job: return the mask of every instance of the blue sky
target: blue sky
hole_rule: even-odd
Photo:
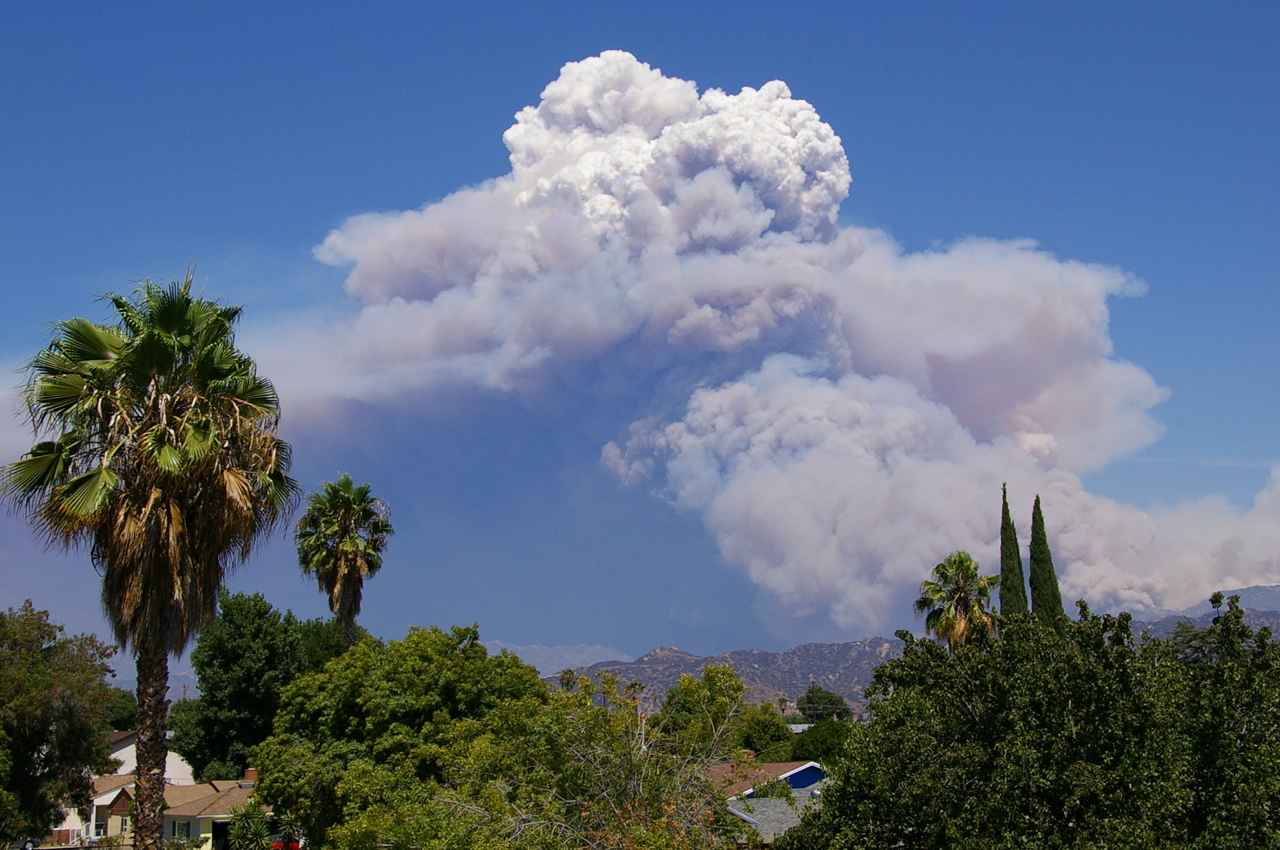
[[[907,252],[942,250],[967,237],[1032,240],[1054,257],[1120,268],[1148,286],[1145,295],[1107,299],[1112,360],[1133,362],[1170,394],[1147,412],[1164,434],[1143,448],[1112,451],[1102,469],[1077,469],[1088,492],[1147,510],[1221,494],[1235,512],[1249,509],[1280,457],[1275,319],[1278,315],[1280,72],[1274,46],[1280,14],[1265,4],[829,4],[421,4],[367,3],[320,11],[311,4],[46,4],[8,4],[0,14],[0,158],[0,306],[6,315],[0,357],[15,366],[45,343],[48,321],[73,315],[106,318],[93,297],[145,277],[178,278],[192,261],[208,295],[245,306],[245,341],[281,339],[302,323],[348,322],[361,303],[342,289],[349,267],[321,264],[311,251],[351,215],[411,210],[512,171],[502,134],[567,63],[622,49],[666,75],[730,93],[781,79],[841,137],[852,181],[838,217],[840,227],[882,229]],[[842,639],[913,624],[906,607],[872,622],[781,599],[714,525],[715,509],[674,508],[649,487],[625,487],[601,465],[601,446],[618,439],[638,409],[634,394],[613,401],[571,381],[551,396],[410,385],[324,413],[284,413],[304,487],[347,471],[389,500],[398,531],[382,574],[368,585],[363,623],[383,637],[399,637],[410,624],[479,622],[483,636],[516,644],[605,644],[635,655],[665,643],[702,653]],[[44,552],[16,518],[0,526],[0,605],[29,597],[75,629],[101,629],[94,574],[85,556]],[[310,617],[324,612],[323,599],[299,577],[283,536],[232,581]],[[1262,563],[1273,533],[1259,517]]]

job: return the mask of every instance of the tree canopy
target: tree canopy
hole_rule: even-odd
[[[850,725],[850,740],[817,809],[776,844],[781,848],[1092,848],[1204,848],[1277,846],[1280,841],[1280,676],[1280,649],[1266,629],[1254,636],[1234,602],[1205,629],[1185,629],[1172,640],[1142,640],[1131,633],[1129,616],[1092,616],[1082,602],[1080,621],[1062,621],[1062,634],[1030,615],[1007,617],[998,638],[981,635],[951,655],[937,645],[902,632],[904,655],[879,667],[870,689],[870,721]]]
[[[759,761],[790,761],[794,734],[776,706],[770,703],[745,706],[735,729],[732,742],[735,748],[753,753]]]
[[[740,718],[745,687],[728,667],[708,667],[702,678],[683,676],[658,713],[647,716],[639,709],[639,688],[620,688],[613,678],[564,677],[561,688],[550,690],[534,671],[509,654],[488,655],[475,628],[413,629],[405,639],[382,645],[367,639],[317,673],[301,677],[285,690],[273,735],[253,752],[259,798],[277,812],[297,816],[313,843],[350,850],[450,848],[472,850],[507,848],[732,848],[744,825],[728,813],[713,766],[734,767],[733,739]]]
[[[820,687],[815,683],[811,682],[809,687],[796,702],[796,710],[810,723],[818,723],[825,720],[838,719],[849,717],[852,713],[844,698],[840,695]]]
[[[171,711],[172,747],[191,765],[199,780],[234,779],[243,776],[251,749],[270,737],[282,690],[300,674],[316,671],[348,649],[344,627],[334,620],[299,622],[290,611],[281,613],[260,594],[220,593],[218,615],[201,630],[190,658],[201,696],[175,704]]]
[[[814,760],[825,766],[831,766],[843,757],[844,747],[849,735],[851,725],[857,721],[851,719],[847,720],[827,719],[815,724],[794,739],[791,749],[791,760]]]
[[[263,800],[296,817],[317,846],[334,829],[355,815],[376,791],[439,780],[450,737],[460,724],[479,721],[506,700],[545,703],[547,691],[536,671],[509,654],[489,656],[475,626],[449,630],[413,628],[403,640],[385,644],[366,639],[318,672],[299,677],[283,691],[272,736],[254,750],[252,760],[259,773],[257,792]]]
[[[92,776],[114,770],[108,744],[114,690],[104,680],[112,673],[107,663],[115,650],[89,635],[65,636],[63,627],[50,622],[47,612],[35,610],[29,600],[20,608],[0,612],[0,841],[8,842],[24,836],[41,839],[62,821],[65,809],[87,810],[91,802]]]

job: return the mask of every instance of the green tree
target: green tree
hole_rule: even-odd
[[[1001,555],[1001,571],[998,591],[1000,606],[1000,613],[1004,615],[1025,614],[1029,611],[1023,563],[1017,538],[1016,528],[1011,518],[1007,498],[1007,486],[1002,486]]]
[[[1033,613],[1047,623],[1057,623],[1059,618],[1065,614],[1059,586],[1046,536],[1039,494],[1034,501],[1030,547],[1030,583],[1031,609]]]
[[[234,347],[234,327],[241,310],[191,296],[191,272],[183,283],[163,288],[145,280],[134,298],[107,296],[117,315],[116,324],[98,324],[78,318],[55,323],[52,343],[30,362],[24,396],[30,422],[39,440],[21,460],[5,466],[0,484],[5,499],[26,512],[38,532],[53,544],[69,548],[86,546],[103,579],[102,602],[116,640],[136,657],[138,720],[135,842],[139,850],[161,850],[169,654],[181,653],[216,606],[216,595],[228,570],[240,563],[287,517],[297,489],[289,475],[290,447],[278,437],[278,399],[270,382],[258,375],[253,361]]]
[[[849,725],[850,740],[817,809],[777,843],[779,848],[1022,848],[1186,848],[1191,752],[1180,725],[1181,665],[1155,663],[1131,635],[1128,617],[1093,617],[1082,606],[1082,620],[1066,624],[1063,636],[1027,615],[1007,617],[998,640],[981,631],[952,655],[931,641],[917,641],[903,630],[903,657],[882,664],[868,690],[870,721]]]
[[[0,840],[6,843],[23,836],[41,839],[62,820],[66,808],[85,810],[90,806],[93,775],[112,771],[119,764],[110,758],[108,735],[113,690],[104,680],[111,672],[107,663],[115,651],[90,635],[64,636],[64,628],[50,622],[46,611],[36,611],[29,600],[20,608],[0,612]]]
[[[1237,596],[1229,598],[1226,612],[1222,610],[1223,595],[1217,592],[1210,600],[1216,614],[1208,627],[1198,629],[1186,624],[1177,629],[1170,640],[1151,644],[1164,663],[1175,662],[1186,673],[1180,699],[1174,708],[1185,733],[1190,756],[1188,833],[1195,838],[1192,846],[1199,848],[1280,846],[1280,723],[1280,647],[1267,627],[1255,633],[1245,625]]]
[[[460,726],[480,721],[506,701],[523,700],[523,710],[536,714],[549,693],[536,671],[508,653],[488,656],[475,626],[447,631],[413,628],[404,640],[383,644],[365,640],[329,663],[322,671],[300,677],[283,691],[273,735],[252,751],[251,760],[260,772],[255,793],[278,814],[289,813],[300,821],[312,846],[322,846],[332,831],[372,803],[372,796],[399,789],[417,801],[420,787],[440,780],[451,737],[460,733]]]
[[[796,701],[796,709],[808,723],[816,724],[826,720],[837,720],[851,716],[851,712],[844,698],[840,695],[820,687],[811,681],[809,688]]]
[[[136,697],[133,692],[121,688],[111,687],[112,696],[109,713],[109,722],[113,730],[119,731],[134,730],[137,725],[137,708]]]
[[[187,760],[201,781],[237,778],[244,775],[250,749],[270,736],[282,689],[294,679],[298,671],[301,653],[299,625],[291,613],[280,614],[262,595],[221,592],[218,615],[203,626],[190,657],[201,693],[191,723],[174,732],[173,748]]]
[[[321,671],[329,661],[341,655],[349,649],[348,633],[343,624],[336,619],[327,620],[316,618],[298,622],[299,648],[298,675]],[[366,630],[356,625],[355,634],[357,643],[371,636]]]
[[[952,652],[977,632],[993,633],[995,628],[995,618],[988,610],[991,590],[998,586],[1000,579],[999,575],[979,576],[979,566],[966,551],[957,551],[935,566],[932,579],[921,583],[919,597],[913,606],[917,615],[924,613],[926,631],[945,641]]]
[[[201,630],[190,658],[202,696],[175,704],[170,711],[171,746],[191,765],[200,781],[238,778],[244,774],[250,750],[270,736],[282,690],[299,675],[322,669],[330,660],[348,650],[345,629],[336,620],[299,622],[290,611],[282,614],[260,594],[224,593],[220,595],[219,614]]]
[[[331,611],[347,631],[348,644],[356,643],[355,621],[360,611],[364,581],[378,572],[382,563],[382,554],[393,531],[386,502],[373,498],[368,484],[356,486],[349,475],[342,474],[336,482],[324,482],[321,490],[310,494],[306,511],[296,526],[295,537],[299,561],[304,574],[316,578],[321,591],[328,596]]]
[[[792,745],[792,760],[813,760],[829,768],[842,757],[851,726],[856,721],[828,719],[820,721],[796,737]]]
[[[329,833],[332,846],[354,850],[426,848],[512,848],[550,850],[601,848],[647,848],[651,850],[730,848],[746,836],[744,824],[728,812],[723,787],[728,778],[745,775],[745,764],[736,761],[730,742],[740,717],[744,687],[728,666],[710,665],[701,678],[685,675],[671,691],[681,710],[647,715],[640,710],[639,688],[622,688],[609,673],[594,681],[580,676],[567,688],[534,697],[503,701],[481,719],[456,724],[441,752],[438,774],[425,782],[361,767],[360,804],[348,805],[349,819]]]
[[[790,760],[794,735],[774,704],[765,703],[748,706],[743,710],[732,740],[733,748],[753,752],[758,761],[775,762]]]

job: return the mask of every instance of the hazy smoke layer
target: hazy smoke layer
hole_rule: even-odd
[[[912,590],[945,553],[963,546],[995,568],[1000,483],[1007,481],[1025,541],[1032,498],[1041,493],[1066,596],[1134,608],[1188,604],[1219,585],[1279,581],[1280,480],[1275,476],[1247,514],[1210,499],[1158,518],[1086,493],[1078,476],[1157,439],[1161,428],[1147,413],[1165,394],[1140,367],[1112,359],[1106,298],[1140,293],[1143,285],[1117,269],[1057,259],[1026,242],[964,241],[947,249],[906,255],[883,232],[835,225],[851,174],[839,137],[778,81],[732,95],[664,76],[625,52],[609,52],[566,67],[505,134],[512,173],[412,212],[356,216],[326,238],[315,254],[325,262],[352,266],[346,289],[365,305],[338,347],[288,343],[305,367],[285,373],[323,375],[323,393],[369,398],[458,381],[533,396],[553,387],[588,394],[634,394],[645,417],[619,425],[619,439],[603,447],[602,460],[622,481],[656,487],[677,505],[701,513],[725,556],[797,615],[825,611],[841,626],[873,628],[883,621],[886,602]]]

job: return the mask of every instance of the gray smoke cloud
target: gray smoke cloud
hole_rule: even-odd
[[[305,406],[336,398],[378,400],[462,384],[534,398],[551,391],[634,394],[646,415],[618,424],[618,438],[601,447],[601,461],[624,485],[647,486],[679,508],[700,513],[724,556],[793,615],[827,614],[841,628],[874,628],[886,621],[886,603],[911,592],[945,554],[963,546],[987,565],[997,562],[999,485],[1008,481],[1012,505],[1026,507],[1041,493],[1066,597],[1137,610],[1187,605],[1217,588],[1280,581],[1280,470],[1246,512],[1213,497],[1155,515],[1087,493],[1079,476],[1157,440],[1162,428],[1147,412],[1167,395],[1142,368],[1112,356],[1107,299],[1141,294],[1144,284],[1119,269],[1059,259],[1026,241],[963,240],[945,249],[907,254],[882,231],[836,224],[852,175],[841,141],[810,106],[777,81],[731,94],[668,77],[624,52],[612,51],[567,66],[505,134],[512,172],[413,211],[357,215],[331,233],[314,252],[325,263],[351,267],[345,289],[363,304],[355,320],[320,324],[260,345],[290,404]]]

